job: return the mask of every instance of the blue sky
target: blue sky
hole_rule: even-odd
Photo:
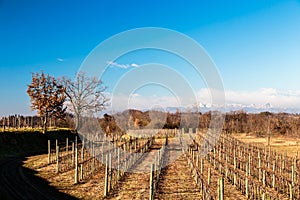
[[[226,93],[226,97],[229,103],[252,104],[263,104],[269,102],[279,107],[297,107],[300,103],[299,81],[300,67],[300,1],[279,0],[233,1],[157,1],[139,1],[135,0],[125,1],[104,0],[100,1],[70,1],[30,0],[26,1],[16,0],[0,0],[0,83],[1,87],[0,110],[0,115],[16,114],[30,114],[30,103],[26,91],[26,85],[30,83],[32,72],[43,71],[57,77],[62,76],[74,76],[84,59],[99,43],[113,35],[130,29],[144,27],[162,27],[172,29],[183,33],[200,43],[214,61],[222,77]],[[174,59],[170,60],[170,56],[154,52],[139,54],[138,52],[133,55],[128,55],[115,61],[119,66],[113,66],[104,81],[111,91],[113,83],[109,81],[115,76],[121,75],[131,68],[123,69],[120,65],[143,64],[156,61],[170,64],[180,72],[183,63]],[[191,82],[199,87],[195,89],[202,95],[203,89],[202,80],[193,79],[191,75]]]

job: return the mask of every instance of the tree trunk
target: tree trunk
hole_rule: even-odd
[[[79,127],[79,121],[80,115],[77,113],[75,113],[75,130],[77,131]]]
[[[5,130],[6,126],[6,117],[3,117],[3,130]]]
[[[48,117],[46,116],[48,115],[44,116],[43,121],[43,133],[45,134],[47,131]]]

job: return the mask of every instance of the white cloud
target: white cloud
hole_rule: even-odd
[[[291,110],[295,110],[300,111],[300,90],[279,90],[272,88],[262,88],[257,90],[251,91],[242,91],[228,90],[224,91],[226,103],[225,104],[229,110],[248,108],[263,109],[267,108],[269,105],[276,110],[280,111]],[[192,100],[192,97],[183,97],[183,98],[172,96],[166,96],[149,95],[145,96],[137,93],[132,93],[129,97],[124,95],[112,95],[112,104],[110,109],[117,111],[132,108],[143,110],[151,109],[154,106],[158,106],[165,109],[169,107],[191,107],[193,104],[187,104],[188,100]],[[216,100],[212,101],[212,97],[211,92],[208,88],[203,88],[199,90],[196,96],[198,101],[197,104],[200,107],[212,108],[217,108],[220,104],[215,104]],[[194,101],[194,105],[197,103]]]
[[[60,62],[64,62],[66,60],[62,58],[56,58],[56,60]]]
[[[112,67],[116,67],[120,68],[125,69],[132,67],[139,67],[139,65],[135,63],[129,64],[120,64],[116,62],[111,61],[107,61],[107,64],[111,66]]]
[[[200,106],[203,107],[201,106],[205,107],[205,105],[212,104],[212,98],[210,90],[207,88],[202,88],[198,93],[197,97],[199,102],[200,102]]]
[[[135,63],[133,63],[132,62],[131,67],[139,67],[139,65]]]
[[[261,89],[254,91],[226,91],[226,98],[228,103],[240,103],[246,105],[254,104],[255,106],[266,105],[268,102],[272,107],[281,108],[300,108],[300,91],[289,91],[279,90],[272,88],[261,88]]]
[[[159,107],[163,108],[172,107],[180,107],[181,105],[177,98],[173,96],[162,96],[152,95],[148,96],[141,95],[137,93],[132,93],[129,97],[125,95],[119,94],[120,95],[113,94],[115,95],[111,95],[111,102],[109,110],[119,111],[127,109],[133,109],[146,110],[151,109],[154,107]]]
[[[156,107],[158,106],[164,108],[175,106],[179,107],[180,105],[176,97],[172,96],[158,96],[154,95],[150,96],[132,95],[130,99],[128,101],[128,107],[139,109],[150,109],[156,106]]]
[[[300,108],[300,90],[279,90],[272,88],[262,88],[252,91],[245,91],[225,90],[224,92],[226,99],[226,104],[231,104],[247,106],[252,105],[260,106],[265,105],[269,102],[273,107],[282,108]],[[201,104],[208,104],[212,103],[212,98],[211,91],[207,88],[201,88],[198,93],[198,99]]]

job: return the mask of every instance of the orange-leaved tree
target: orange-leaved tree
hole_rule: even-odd
[[[49,117],[62,118],[65,116],[66,107],[64,107],[65,97],[64,91],[65,93],[65,88],[60,84],[58,82],[55,78],[43,72],[41,73],[32,73],[32,80],[28,87],[27,92],[31,100],[31,110],[37,110],[38,114],[42,119],[43,130],[44,134],[47,130],[48,121]]]

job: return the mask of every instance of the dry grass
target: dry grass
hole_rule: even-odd
[[[300,152],[300,138],[286,137],[279,135],[274,135],[276,136],[271,136],[270,145],[272,150],[274,150],[281,153],[285,153],[285,152],[290,156],[296,156],[298,152]],[[244,133],[239,133],[241,134],[234,134],[233,136],[238,139],[246,143],[257,144],[260,146],[265,147],[269,146],[268,145],[268,138],[266,137],[257,137],[257,136],[253,134],[249,135]]]
[[[104,179],[104,175],[102,171],[96,174],[89,180],[85,182],[78,184],[74,184],[74,169],[64,173],[58,173],[60,174],[55,173],[55,164],[47,165],[47,154],[42,155],[28,157],[28,159],[24,162],[23,166],[28,168],[33,169],[37,172],[37,176],[49,182],[49,185],[55,187],[59,191],[70,195],[80,199],[102,199],[103,197]]]
[[[96,174],[86,181],[78,184],[74,184],[74,169],[67,172],[57,174],[55,171],[55,164],[47,165],[48,158],[46,153],[42,155],[28,157],[28,159],[24,162],[23,166],[34,170],[37,172],[37,176],[49,182],[49,185],[53,186],[60,192],[62,192],[80,199],[103,199],[104,191],[104,170],[101,170]],[[136,197],[136,199],[144,199],[145,195],[146,195],[148,199],[149,189],[147,188],[149,185],[149,169],[147,172],[135,173],[128,173],[131,178],[125,178],[121,185],[123,185],[117,195],[110,195],[109,199],[133,199],[130,197]],[[154,161],[154,155],[150,153],[144,161],[143,163],[140,163],[135,167],[138,172],[140,166],[143,170],[145,167],[145,163],[149,168],[151,163]],[[152,148],[158,145],[158,147],[150,150],[156,152],[160,147],[162,145],[163,139],[156,139],[156,143],[154,144]],[[144,191],[135,189],[141,187],[139,186],[145,186]]]
[[[218,181],[222,176],[218,170],[214,169],[214,168],[211,163],[210,163],[206,160],[204,160],[204,166],[203,179],[206,180],[208,179],[208,168],[212,169],[211,170],[211,182],[209,187],[213,190],[211,191],[217,191],[218,189]],[[226,179],[225,178],[224,187],[224,196],[226,200],[232,200],[230,199],[241,200],[246,200],[247,198],[230,182]]]
[[[190,171],[189,172],[189,167],[187,163],[186,159],[183,154],[182,156],[177,159],[162,170],[161,179],[159,183],[158,190],[156,194],[156,198],[159,199],[199,199],[201,198],[201,194],[197,188],[196,183],[193,178]],[[172,150],[168,151],[171,153]]]
[[[79,184],[74,184],[74,169],[64,173],[55,174],[55,164],[47,165],[47,155],[30,156],[24,163],[24,167],[34,169],[37,173],[36,175],[48,181],[50,185],[56,188],[61,192],[65,193],[80,199],[103,199],[104,179],[104,171],[102,170],[87,181]],[[195,186],[185,159],[181,157],[170,164],[163,172],[158,192],[155,197],[165,199],[171,198],[176,199],[188,199],[192,194],[196,199],[200,195],[194,190]],[[149,182],[148,178],[149,174],[145,174],[141,173],[137,175],[128,173],[129,178],[122,181],[118,184],[119,189],[115,189],[110,196],[110,199],[119,199],[131,197],[139,198],[143,198],[148,195],[148,189],[147,187]],[[277,136],[273,136],[271,139],[271,149],[282,153],[286,151],[289,156],[295,156],[300,149],[300,139],[296,138]],[[258,137],[255,135],[247,135],[242,133],[233,135],[236,138],[247,143],[257,144],[263,146],[267,146],[268,142],[268,137]],[[231,184],[226,181],[225,188],[226,194],[225,192],[226,199],[245,199],[243,195]],[[212,189],[217,189],[217,180],[221,176],[217,170],[214,170],[212,166],[205,160],[205,166],[204,179],[207,179],[207,167],[211,168],[212,172],[211,185]],[[157,140],[156,142],[162,142],[162,140]],[[138,193],[136,188],[140,188]],[[149,163],[150,162],[146,162],[148,167]]]

